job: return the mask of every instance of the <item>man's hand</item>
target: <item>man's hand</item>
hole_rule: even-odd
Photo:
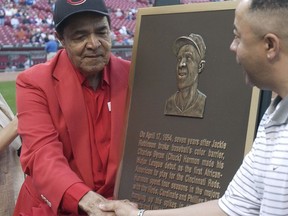
[[[100,202],[107,201],[104,197],[92,191],[90,191],[86,194],[85,194],[79,202],[79,204],[78,204],[80,209],[85,212],[90,216],[115,216],[114,212],[109,211],[105,212],[99,209],[99,207],[98,207]]]
[[[117,216],[137,216],[138,212],[139,212],[137,204],[130,202],[127,200],[121,200],[111,201],[107,200],[107,201],[102,202],[99,204],[99,208],[103,211],[105,211],[109,212],[114,211]]]

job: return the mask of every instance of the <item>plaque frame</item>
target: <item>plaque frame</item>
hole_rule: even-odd
[[[137,14],[130,77],[129,105],[127,109],[127,120],[125,128],[125,145],[123,159],[118,173],[115,190],[115,197],[119,199],[127,199],[139,203],[139,207],[147,209],[170,208],[179,207],[216,198],[221,196],[241,163],[243,158],[251,148],[255,135],[260,103],[260,90],[255,87],[250,87],[246,85],[240,68],[235,61],[235,55],[228,49],[233,38],[233,30],[234,11],[238,2],[232,1],[223,2],[195,3],[191,4],[144,8],[140,8]],[[219,180],[221,189],[210,187],[209,189],[219,190],[218,197],[210,197],[198,198],[192,201],[174,199],[179,191],[167,188],[171,193],[158,192],[157,185],[146,193],[152,178],[165,180],[163,176],[148,174],[150,169],[155,170],[160,170],[169,163],[175,162],[177,168],[182,164],[183,158],[177,163],[171,159],[167,159],[168,152],[164,152],[165,158],[157,160],[159,166],[149,162],[149,157],[153,158],[154,153],[160,151],[157,136],[163,141],[164,134],[169,135],[175,145],[181,150],[186,144],[182,141],[189,138],[226,143],[230,150],[223,149],[225,156],[223,176],[224,180]],[[165,99],[176,90],[174,70],[176,70],[176,58],[172,51],[173,41],[180,36],[188,35],[192,33],[200,34],[204,37],[207,48],[206,67],[199,78],[199,86],[207,95],[207,101],[204,119],[199,119],[175,116],[165,116],[162,111],[164,107]],[[142,137],[148,147],[139,155]],[[181,186],[180,180],[175,178],[170,180],[170,186],[177,183]],[[180,191],[183,198],[193,190]],[[141,177],[145,177],[150,182],[141,184]],[[131,197],[135,189],[140,198]],[[176,136],[180,139],[179,143],[174,143]],[[192,171],[191,177],[199,175]],[[178,172],[178,169],[170,171],[174,174]],[[202,146],[204,150],[208,151],[209,147]],[[222,135],[226,130],[220,127],[226,127],[227,134]],[[137,164],[142,168],[138,173]],[[198,124],[200,133],[195,132],[197,128]],[[151,147],[155,140],[156,148]],[[217,25],[217,19],[223,23]],[[188,137],[187,133],[188,130],[192,131]],[[201,169],[202,166],[198,164],[197,168]],[[192,151],[199,147],[194,146]],[[166,143],[171,144],[169,139]],[[235,138],[225,138],[231,136]],[[169,169],[164,169],[169,173]]]

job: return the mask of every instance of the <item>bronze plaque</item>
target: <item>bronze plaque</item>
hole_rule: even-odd
[[[235,2],[218,2],[148,8],[140,9],[138,13],[131,74],[131,98],[127,126],[124,155],[122,163],[122,168],[117,182],[118,186],[116,193],[119,199],[129,199],[139,204],[141,208],[149,209],[170,208],[180,207],[213,199],[220,198],[240,165],[246,152],[250,149],[254,138],[260,90],[246,86],[241,68],[236,64],[235,56],[229,49],[233,36],[232,32],[234,16]],[[193,103],[194,92],[202,95],[201,109],[193,114],[185,111],[185,106]],[[175,107],[169,111],[165,110],[168,103],[175,103]],[[194,74],[198,79],[190,78],[194,64]],[[197,88],[188,85],[197,83]],[[175,109],[183,110],[176,113]],[[185,84],[184,80],[191,80]]]

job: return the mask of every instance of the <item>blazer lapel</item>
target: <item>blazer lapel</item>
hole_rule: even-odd
[[[117,57],[112,56],[111,59],[110,67],[109,69],[111,73],[110,77],[111,83],[111,141],[109,159],[107,175],[106,183],[110,184],[115,182],[116,174],[122,155],[124,143],[124,135],[125,129],[123,124],[126,118],[125,114],[127,110],[126,109],[127,98],[128,80],[127,68],[125,68],[121,65],[112,60]]]
[[[71,64],[68,58],[66,51],[64,51],[60,54],[58,62],[61,62],[61,66],[56,65],[55,69],[54,76],[58,81],[55,86],[56,94],[66,122],[74,156],[76,162],[79,170],[85,183],[92,188],[94,187],[92,172],[91,157],[91,149],[89,135],[88,122],[87,115],[83,115],[83,112],[86,113],[86,108],[81,86],[75,73],[74,69]]]

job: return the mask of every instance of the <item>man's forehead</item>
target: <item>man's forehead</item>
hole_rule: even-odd
[[[195,53],[197,51],[195,47],[191,44],[186,44],[182,46],[179,50],[178,54],[181,52],[188,52]]]

